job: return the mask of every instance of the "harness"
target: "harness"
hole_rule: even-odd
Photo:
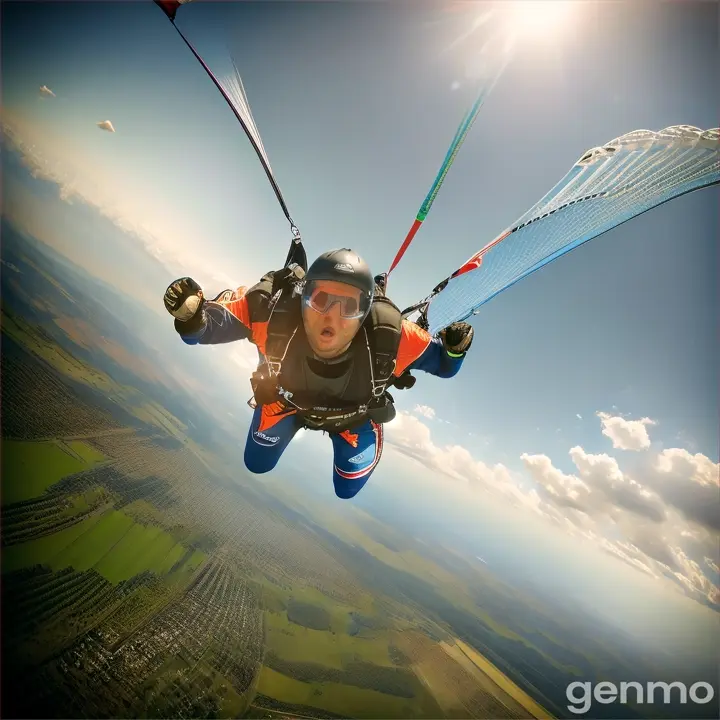
[[[253,321],[267,322],[267,333],[264,359],[251,379],[254,396],[249,403],[266,405],[279,401],[284,407],[296,410],[310,428],[338,431],[362,424],[368,416],[376,416],[378,422],[386,422],[394,417],[393,398],[386,390],[392,385],[402,390],[413,385],[415,379],[407,371],[399,378],[393,377],[401,335],[402,313],[384,294],[378,286],[369,313],[351,344],[350,351],[353,358],[353,369],[351,377],[350,400],[335,400],[332,407],[316,404],[317,399],[282,387],[282,373],[288,363],[291,346],[305,341],[300,297],[304,281],[304,269],[294,264],[280,270],[266,273],[259,282],[246,293]],[[356,367],[367,368],[367,373],[360,369],[361,378],[352,384]]]

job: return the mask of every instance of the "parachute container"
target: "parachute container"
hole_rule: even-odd
[[[434,334],[454,322],[468,318],[482,305],[520,280],[580,245],[667,201],[698,189],[720,183],[720,129],[703,130],[680,124],[660,131],[636,130],[586,152],[555,187],[511,226],[473,256],[436,289],[436,294],[430,296],[426,314],[429,331]]]

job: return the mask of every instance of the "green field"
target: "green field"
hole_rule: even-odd
[[[236,531],[240,519],[257,519],[238,498],[226,493],[228,514],[221,517],[233,530],[189,513],[167,512],[181,492],[186,502],[203,502],[197,488],[207,487],[210,502],[215,492],[203,469],[189,468],[191,453],[213,474],[226,463],[187,438],[185,425],[164,407],[61,350],[41,329],[12,318],[4,332],[64,374],[97,389],[153,429],[153,436],[142,435],[135,444],[95,440],[113,459],[81,440],[2,441],[2,505],[15,533],[2,551],[2,573],[23,603],[17,653],[29,668],[53,657],[52,673],[69,714],[77,697],[87,698],[88,715],[107,701],[120,713],[143,706],[146,715],[241,717],[256,692],[312,716],[312,708],[356,718],[443,718],[438,701],[450,712],[461,705],[482,705],[475,697],[495,685],[524,708],[536,709],[504,675],[469,646],[431,641],[448,633],[413,603],[406,607],[404,595],[385,597],[348,574],[306,572],[302,556],[285,563],[269,537],[249,535],[248,544],[268,549],[249,565]],[[478,607],[462,577],[449,571],[411,541],[351,505],[314,504],[290,485],[273,486],[277,496],[347,544],[363,548],[392,573],[407,573],[426,581],[433,591],[507,638],[526,642]],[[111,462],[113,471],[80,479],[64,495],[44,493],[62,479]],[[397,640],[413,628],[424,641],[416,644],[426,654],[403,653]],[[184,455],[152,445],[158,432],[181,441]],[[82,633],[100,627],[107,645],[100,654]],[[89,423],[56,433],[88,439],[96,429]],[[158,575],[127,587],[118,585],[146,571]],[[112,484],[116,471],[139,483],[128,493],[125,481]],[[195,573],[219,545],[221,549],[206,573]],[[132,432],[132,427],[98,430],[96,436]],[[121,672],[100,677],[98,660]],[[41,420],[65,417],[44,408]],[[36,686],[48,680],[41,672],[32,678]],[[52,423],[36,434],[54,436]],[[227,487],[236,483],[233,476],[220,482]],[[298,529],[298,539],[308,541],[304,529]],[[460,680],[466,695],[458,701]],[[18,694],[32,698],[32,689]]]
[[[37,497],[54,484],[69,475],[90,469],[97,464],[107,460],[103,455],[85,443],[77,441],[66,443],[56,440],[43,442],[10,440],[2,440],[2,504],[7,505]]]
[[[48,337],[40,332],[31,324],[14,314],[8,313],[3,308],[2,317],[2,331],[33,354],[43,359],[63,374],[69,377],[82,382],[108,395],[115,393],[122,387],[106,374],[91,367],[63,349]]]
[[[361,608],[338,603],[312,588],[297,584],[285,591],[275,586],[268,586],[264,597],[266,653],[257,692],[287,704],[317,708],[341,715],[362,718],[441,717],[442,713],[434,699],[407,668],[398,668],[389,655],[390,634],[384,629],[363,628],[363,632],[350,636],[351,612],[360,613],[370,620],[380,623],[370,598],[362,598]],[[325,612],[330,621],[328,629],[322,630],[304,626],[304,619],[312,620],[321,614],[309,612],[308,604]],[[298,602],[302,607],[293,614],[292,609]]]
[[[2,560],[3,572],[9,572],[37,564],[45,565],[56,571],[68,567],[81,571],[93,568],[112,583],[118,583],[144,571],[152,571],[160,575],[167,574],[176,562],[184,556],[188,549],[158,527],[138,524],[129,516],[116,510],[108,510],[103,513],[93,515],[62,531],[17,545],[4,548]],[[197,550],[184,562],[183,569],[197,568],[206,556]]]
[[[108,509],[107,504],[102,511],[94,513],[68,528],[19,544],[4,548],[2,555],[3,573],[38,564],[45,565],[56,571],[70,566],[79,571],[93,568],[114,584],[145,571],[152,571],[160,575],[166,574],[189,550],[172,535],[155,524],[146,524],[126,513]],[[67,476],[88,470],[110,460],[90,445],[81,441],[65,441],[58,439],[47,441],[2,440],[2,504],[7,505],[39,497],[50,487]],[[88,510],[93,500],[102,490],[98,488],[69,498],[71,505],[67,512],[69,516]],[[183,570],[199,567],[206,556],[198,550],[184,562]]]
[[[69,448],[69,450],[78,456],[88,465],[92,465],[107,461],[108,461],[108,458],[96,449],[84,442],[78,441],[68,441],[70,442],[57,441],[61,446]]]
[[[108,397],[112,397],[118,405],[142,421],[161,429],[182,442],[187,440],[185,433],[187,427],[168,410],[146,396],[131,385],[122,384],[103,371],[89,365],[61,347],[41,328],[3,307],[2,314],[2,331],[32,354],[40,358],[64,375],[101,392]]]
[[[302,584],[302,580],[298,579],[291,587],[281,587],[269,581],[267,577],[256,573],[251,579],[259,585],[259,590],[262,594],[264,607],[274,612],[279,612],[286,609],[291,599],[320,607],[327,611],[330,617],[330,632],[343,633],[347,631],[348,623],[348,613],[357,612],[372,616],[374,612],[373,596],[369,593],[365,592],[355,599],[352,605],[342,603],[326,595],[313,587]]]
[[[296,662],[316,662],[333,668],[342,669],[345,663],[356,660],[360,660],[385,666],[393,666],[388,654],[387,633],[384,637],[372,638],[353,637],[343,632],[336,633],[305,628],[289,621],[286,614],[266,612],[267,648],[286,660]]]
[[[259,693],[278,699],[284,703],[311,706],[346,716],[361,718],[398,718],[421,717],[418,713],[416,703],[412,700],[394,697],[386,694],[336,683],[308,683],[297,681],[263,666],[257,689]],[[428,709],[428,713],[423,717],[438,717]]]

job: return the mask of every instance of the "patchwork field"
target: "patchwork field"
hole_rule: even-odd
[[[338,631],[318,630],[309,628],[290,620],[288,614],[267,612],[265,616],[267,649],[285,660],[292,662],[316,662],[330,668],[342,669],[347,662],[362,661],[388,667],[394,666],[389,654],[387,637],[379,633],[376,637],[349,636],[345,630]],[[346,627],[351,620],[347,617]]]
[[[282,698],[283,702],[308,708],[317,708],[340,714],[344,717],[361,718],[435,718],[439,717],[435,709],[429,708],[427,714],[419,714],[415,704],[407,700],[371,690],[366,690],[338,683],[314,683],[302,682],[276,672],[264,666],[261,671],[257,692],[275,698]]]
[[[205,464],[186,449],[168,450],[151,439],[113,430],[83,439],[7,440],[3,441],[3,573],[17,620],[9,636],[16,639],[19,663],[46,662],[50,651],[61,659],[44,670],[56,678],[50,693],[36,697],[38,709],[59,705],[77,711],[77,682],[85,682],[77,670],[57,675],[65,662],[100,663],[114,680],[104,689],[93,684],[83,691],[87,697],[104,697],[115,686],[117,709],[139,707],[140,699],[128,684],[133,676],[164,712],[197,712],[225,717],[266,711],[291,712],[311,717],[404,718],[466,717],[467,708],[492,708],[498,717],[545,717],[528,705],[523,716],[508,689],[514,684],[497,671],[492,681],[471,654],[418,635],[438,651],[433,661],[414,661],[394,628],[414,626],[407,608],[351,582],[331,555],[279,517],[263,519],[219,490],[202,490]],[[432,573],[438,582],[447,571],[408,551],[401,553],[370,537],[360,524],[345,527],[344,536],[367,547],[399,570]],[[448,690],[448,679],[459,684],[468,697],[460,703]],[[202,700],[192,700],[198,683],[207,689]],[[131,660],[139,647],[144,648],[141,663]],[[162,652],[152,649],[160,638]],[[480,687],[485,701],[478,706]],[[494,695],[510,698],[496,703]]]
[[[3,714],[21,717],[174,717],[455,718],[476,711],[499,718],[530,717],[535,711],[507,677],[453,640],[450,625],[425,605],[426,592],[477,617],[483,616],[454,572],[425,553],[412,541],[362,511],[314,506],[299,493],[239,477],[237,455],[219,457],[187,435],[188,427],[178,416],[131,384],[99,369],[57,344],[50,334],[64,331],[83,352],[94,350],[92,319],[69,316],[85,306],[62,284],[46,282],[48,273],[15,259],[25,282],[14,290],[33,296],[32,313],[56,315],[51,327],[40,326],[3,305],[2,573],[3,577],[3,656]],[[31,266],[42,272],[42,287],[59,292],[53,300],[26,291]],[[128,357],[103,327],[104,352],[128,369]]]
[[[47,442],[4,441],[1,462],[2,482],[2,505],[10,504],[36,497],[65,476],[87,470],[108,460],[102,453],[86,443],[79,441],[52,440]]]

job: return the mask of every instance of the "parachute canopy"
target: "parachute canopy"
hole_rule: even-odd
[[[720,183],[720,129],[703,130],[680,124],[660,131],[636,130],[586,152],[554,188],[507,229],[436,287],[432,294],[404,313],[422,308],[429,331],[433,334],[454,322],[468,318],[482,305],[523,278],[580,245],[669,200],[698,189]]]

